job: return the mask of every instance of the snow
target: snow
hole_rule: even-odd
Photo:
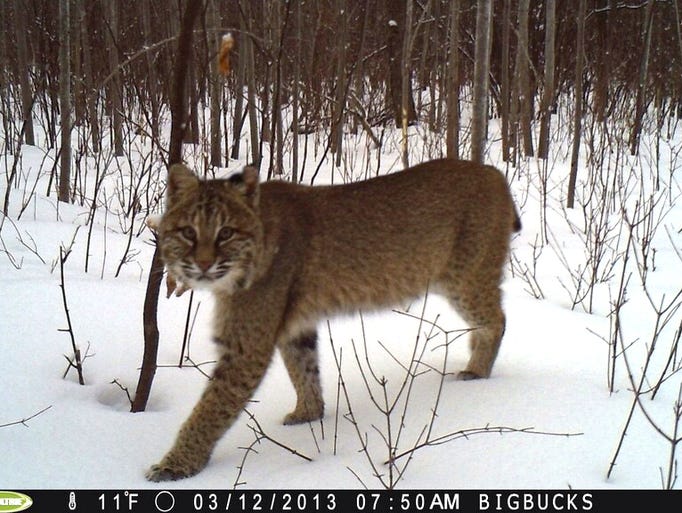
[[[605,478],[634,399],[622,357],[617,360],[613,392],[608,385],[611,301],[617,296],[626,235],[611,239],[612,273],[595,287],[592,311],[572,302],[570,269],[586,266],[585,237],[578,232],[583,214],[559,209],[565,195],[568,164],[555,155],[550,176],[549,209],[542,213],[536,161],[525,161],[522,173],[509,169],[511,186],[522,210],[524,230],[511,241],[514,254],[531,269],[533,249],[541,234],[541,214],[549,217],[555,244],[545,246],[534,275],[544,291],[540,299],[529,293],[528,281],[509,268],[504,286],[507,329],[491,379],[459,383],[451,376],[464,366],[468,353],[464,323],[441,298],[431,296],[391,311],[332,319],[320,325],[321,364],[327,412],[322,424],[283,426],[280,420],[294,407],[295,395],[278,355],[248,409],[269,437],[313,459],[309,462],[264,439],[254,444],[254,422],[244,413],[221,441],[205,470],[191,479],[160,485],[166,489],[181,488],[378,488],[397,482],[399,488],[660,488],[672,448],[637,408],[610,479]],[[3,462],[0,466],[0,486],[4,489],[57,488],[159,488],[143,478],[147,468],[162,457],[206,384],[206,377],[192,366],[177,367],[190,294],[159,301],[160,362],[147,411],[131,415],[124,387],[134,394],[142,352],[142,307],[152,250],[148,229],[132,240],[129,260],[114,277],[129,240],[122,228],[130,223],[110,201],[110,213],[98,207],[87,248],[89,206],[59,204],[45,193],[52,162],[40,148],[23,147],[20,168],[25,179],[9,193],[9,215],[1,229],[0,279],[3,295],[0,312],[3,353],[1,425],[28,420],[0,428]],[[653,241],[657,252],[646,283],[654,304],[671,301],[680,288],[680,177],[680,169],[672,164],[660,173],[670,193]],[[630,260],[628,301],[622,309],[623,334],[636,383],[641,375],[657,318]],[[211,297],[199,292],[194,295],[190,351],[193,362],[210,362],[215,356],[209,333]],[[646,410],[664,431],[671,433],[680,382],[679,372],[665,381],[655,399],[644,397]],[[63,378],[71,348],[61,296],[59,263],[60,246],[71,249],[63,274],[74,335],[84,357],[85,386],[78,385],[74,369]],[[464,430],[489,430],[419,449],[396,463],[405,473],[391,477],[385,438],[400,436],[397,453],[417,447],[430,425],[432,439]],[[349,160],[361,162],[373,151],[383,152],[381,173],[398,169],[398,136],[380,151],[361,144]],[[682,312],[671,307],[668,325],[658,340],[663,354],[652,361],[651,378],[660,374]],[[355,421],[381,478],[376,477],[348,415],[349,407],[339,386],[338,360]],[[383,389],[371,376],[385,377],[388,401],[398,398],[389,424],[369,394],[383,401]],[[330,164],[324,166],[315,184],[339,180]],[[117,170],[104,181],[111,199],[121,174]],[[405,377],[416,346],[420,360],[411,379]],[[0,169],[9,172],[13,156],[0,156]],[[494,146],[489,160],[504,169]],[[4,197],[7,179],[0,179],[0,197]],[[669,143],[679,149],[680,133]],[[439,372],[447,355],[446,377]],[[144,219],[136,217],[134,227],[141,227]],[[367,166],[359,164],[354,179]],[[583,184],[589,172],[581,168]]]

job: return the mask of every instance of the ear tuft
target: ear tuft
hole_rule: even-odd
[[[259,172],[254,166],[246,166],[243,170],[241,174],[235,175],[229,178],[229,182],[244,196],[249,204],[254,207],[258,206],[259,196]]]
[[[173,164],[169,169],[168,173],[167,196],[169,201],[172,201],[178,194],[195,188],[198,184],[198,179],[187,166],[180,164]]]

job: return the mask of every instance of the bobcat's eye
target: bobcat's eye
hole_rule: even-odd
[[[216,238],[217,242],[224,242],[231,238],[234,234],[234,230],[232,228],[228,227],[222,227],[219,231]]]
[[[193,242],[196,241],[197,235],[195,229],[190,226],[186,226],[182,228],[181,227],[180,232],[182,236],[183,237],[189,241]]]

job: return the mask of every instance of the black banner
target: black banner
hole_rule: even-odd
[[[217,512],[243,513],[248,512],[363,513],[386,512],[513,512],[611,512],[616,507],[625,505],[628,511],[650,511],[665,512],[682,511],[682,491],[626,490],[523,490],[519,491],[507,490],[490,491],[486,490],[366,490],[362,491],[346,490],[164,490],[18,490],[14,492],[0,492],[0,512],[27,510],[32,513],[112,512],[168,513]],[[7,493],[28,497],[23,505]]]

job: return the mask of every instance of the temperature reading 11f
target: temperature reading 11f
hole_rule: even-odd
[[[126,491],[122,493],[116,493],[110,496],[103,493],[98,497],[101,511],[107,511],[107,506],[112,505],[115,511],[122,511],[120,510],[132,511],[135,504],[138,504],[138,494]]]

